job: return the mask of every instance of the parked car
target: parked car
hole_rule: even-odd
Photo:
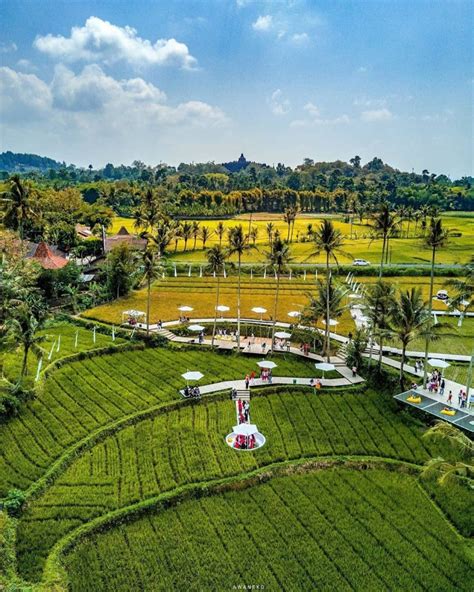
[[[448,300],[449,297],[448,294],[447,290],[438,290],[437,294],[436,295],[437,299],[442,300]]]
[[[371,264],[370,262],[364,259],[354,259],[353,264],[355,266],[367,266]]]

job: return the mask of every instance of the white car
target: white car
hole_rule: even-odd
[[[370,262],[364,259],[354,259],[353,264],[355,266],[367,266],[371,264]]]

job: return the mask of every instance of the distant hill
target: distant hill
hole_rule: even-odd
[[[41,171],[46,171],[50,169],[57,170],[66,165],[50,158],[28,153],[14,153],[10,151],[7,151],[0,154],[0,171],[15,172],[25,172],[34,170]]]

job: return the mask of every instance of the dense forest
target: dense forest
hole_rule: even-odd
[[[295,207],[304,212],[351,212],[361,216],[381,201],[387,201],[395,207],[407,207],[418,209],[423,206],[433,206],[443,210],[474,210],[473,178],[469,177],[453,180],[442,174],[437,174],[424,170],[420,174],[399,171],[376,157],[363,165],[358,155],[348,161],[315,162],[307,157],[301,165],[291,168],[280,163],[275,167],[249,161],[242,155],[238,160],[224,164],[206,163],[181,164],[177,167],[160,164],[152,167],[136,160],[129,166],[108,164],[103,168],[95,170],[91,164],[86,168],[62,164],[40,156],[7,152],[0,155],[0,179],[7,181],[13,170],[28,180],[36,191],[48,193],[69,190],[71,195],[80,196],[86,204],[100,203],[111,208],[117,215],[132,216],[144,188],[152,184],[159,196],[163,210],[171,216],[229,216],[245,212],[282,212],[289,207]]]

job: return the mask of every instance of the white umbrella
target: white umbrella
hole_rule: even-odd
[[[230,310],[231,309],[227,306],[223,305],[218,305],[216,308],[217,311],[222,312],[226,312]]]
[[[233,427],[233,432],[238,435],[249,436],[258,433],[257,425],[253,424],[249,424],[243,423]]]
[[[189,312],[193,311],[193,308],[189,306],[181,306],[177,309],[180,310],[182,312]]]
[[[338,321],[334,319],[329,319],[329,325],[331,326],[335,326],[339,324],[339,321]],[[321,322],[324,324],[326,324],[326,321],[324,320]]]
[[[195,332],[199,332],[204,331],[205,327],[197,324],[191,324],[193,325],[189,325],[188,329],[191,331]]]
[[[251,309],[254,312],[261,315],[267,312],[267,309],[266,309],[262,307],[255,307]]]
[[[321,363],[315,363],[315,368],[318,370],[322,371],[323,375],[323,379],[326,371],[331,371],[335,370],[335,366],[334,365],[330,363],[323,362]]]
[[[263,360],[256,363],[261,368],[268,369],[272,369],[277,367],[277,364],[272,361]]]
[[[275,337],[279,338],[280,339],[287,339],[291,338],[291,334],[287,332],[283,331],[279,331],[275,333]]]
[[[187,372],[181,375],[186,381],[190,381],[199,380],[204,376],[201,372],[197,371],[187,371]]]
[[[439,359],[429,359],[427,363],[436,368],[442,368],[442,369],[450,367],[450,364],[447,362],[443,360]]]
[[[288,316],[292,317],[293,318],[300,317],[302,313],[298,311],[290,311],[289,313],[288,311]]]

